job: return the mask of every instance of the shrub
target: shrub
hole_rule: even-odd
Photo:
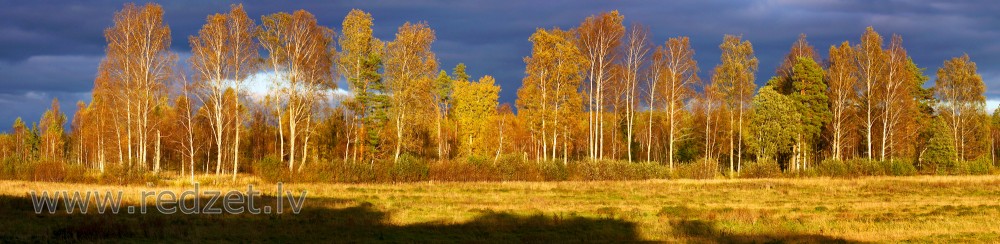
[[[916,175],[917,171],[913,164],[902,160],[891,160],[887,161],[881,161],[880,164],[888,169],[884,170],[887,172],[887,175],[896,176],[907,176]]]
[[[335,182],[337,173],[336,168],[332,162],[315,162],[304,165],[301,171],[297,170],[294,174],[286,178],[295,182]],[[287,171],[278,171],[282,173]]]
[[[9,180],[13,180],[20,179],[18,172],[18,168],[19,162],[15,158],[11,157],[5,157],[0,164],[0,179]]]
[[[478,181],[493,180],[495,175],[485,171],[482,166],[471,163],[469,161],[453,160],[445,161],[430,163],[429,175],[429,179],[437,181]]]
[[[569,163],[564,163],[561,161],[548,161],[539,163],[542,179],[546,181],[564,181],[569,179],[569,171],[567,167]]]
[[[990,158],[985,157],[981,157],[977,159],[970,161],[961,161],[956,164],[955,171],[950,173],[954,174],[984,175],[992,173],[994,169],[993,165]]]
[[[87,172],[87,168],[81,165],[75,164],[65,165],[66,172],[66,176],[64,179],[65,182],[90,183],[94,181],[94,179],[88,176]]]
[[[916,168],[911,163],[901,160],[893,160],[883,161],[860,159],[857,159],[848,161],[849,171],[862,176],[901,176],[916,175]]]
[[[770,159],[762,158],[755,161],[751,161],[743,163],[742,168],[739,174],[741,178],[773,178],[781,176],[781,170],[779,166],[776,161]]]
[[[151,180],[155,180],[155,178],[151,176],[151,178],[147,178],[146,173],[144,170],[136,168],[130,168],[127,166],[114,164],[110,164],[105,167],[105,170],[98,179],[99,183],[103,184],[122,185],[136,185],[145,184]]]
[[[878,164],[878,161],[874,160],[860,159],[857,159],[849,161],[850,165],[856,167],[852,171],[856,172],[856,174],[864,176],[879,176],[887,174],[882,167]]]
[[[65,179],[67,174],[65,164],[60,162],[50,161],[44,161],[37,163],[33,164],[32,176],[32,180],[37,181],[62,182]]]
[[[905,176],[916,175],[917,171],[914,165],[904,160],[894,160],[882,161],[862,159],[853,159],[845,161],[829,159],[823,161],[814,168],[815,172],[819,175],[833,177],[847,177],[870,176]]]
[[[386,164],[384,161],[369,160],[366,162],[363,161],[359,162],[342,162],[340,169],[340,174],[337,174],[338,177],[337,182],[352,183],[375,182],[380,182],[385,181],[384,175],[380,176],[377,172],[385,172],[377,169],[384,169]]]
[[[12,157],[6,157],[2,162],[2,168],[0,168],[0,179],[17,180],[28,180],[26,181],[34,180],[35,176],[35,166],[37,163],[22,161],[16,158]]]
[[[426,161],[408,154],[403,154],[391,169],[392,182],[410,182],[427,180],[429,173],[429,167]]]
[[[856,176],[853,171],[851,171],[845,161],[832,159],[828,159],[821,162],[813,168],[818,175],[832,177],[851,177]]]
[[[501,180],[506,181],[540,181],[544,179],[541,170],[542,165],[556,163],[556,162],[551,161],[549,162],[544,162],[540,164],[523,160],[523,158],[515,154],[501,155],[495,164],[497,170]],[[557,164],[562,164],[559,161]]]
[[[288,168],[279,160],[273,155],[269,155],[253,163],[252,168],[254,174],[262,179],[266,181],[273,182],[285,182],[289,180],[288,172]]]
[[[470,155],[465,158],[465,162],[468,164],[477,166],[481,166],[493,163],[493,162],[492,158],[488,158],[483,156],[477,155]]]
[[[630,163],[626,161],[605,160],[603,161],[583,161],[569,165],[569,169],[570,173],[568,179],[573,180],[639,180],[663,178],[669,178],[669,168],[654,162]]]
[[[688,163],[680,163],[675,170],[675,178],[702,179],[712,179],[721,176],[719,169],[719,163],[713,157],[708,159],[700,159],[694,162]]]

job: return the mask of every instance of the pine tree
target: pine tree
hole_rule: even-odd
[[[950,134],[944,121],[940,117],[933,120],[931,126],[931,135],[927,147],[920,158],[918,166],[923,172],[940,174],[950,172],[955,165],[955,160],[957,153],[953,145]]]
[[[826,94],[827,86],[824,77],[824,70],[810,58],[799,57],[793,69],[792,76],[792,92],[789,96],[794,102],[801,116],[800,124],[801,134],[797,136],[796,155],[794,161],[796,165],[805,168],[814,157],[810,157],[808,154],[818,148],[820,136],[823,127],[830,122],[831,114],[828,106],[829,100]]]

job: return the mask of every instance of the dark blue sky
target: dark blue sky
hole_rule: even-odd
[[[375,20],[375,35],[384,40],[391,40],[397,27],[407,21],[427,21],[436,32],[438,38],[433,47],[443,67],[448,70],[459,62],[465,63],[471,76],[493,75],[502,87],[500,102],[512,103],[524,72],[523,57],[530,53],[529,35],[537,28],[571,28],[590,15],[617,9],[624,15],[626,24],[642,23],[651,29],[654,43],[658,45],[675,36],[690,36],[704,80],[719,60],[718,46],[724,34],[741,34],[753,43],[760,65],[757,83],[762,84],[772,75],[781,58],[800,33],[805,33],[824,58],[829,46],[848,40],[855,44],[866,26],[872,25],[887,39],[893,33],[902,34],[906,48],[919,66],[927,68],[925,73],[932,76],[945,59],[968,53],[977,64],[988,88],[987,99],[1000,100],[1000,90],[995,89],[1000,79],[1000,3],[993,1],[807,1],[583,1],[561,0],[537,1],[421,1],[394,0],[390,1],[243,1],[246,10],[254,18],[275,12],[305,9],[315,14],[321,24],[337,29],[349,9],[356,8],[372,13]],[[0,74],[0,131],[7,131],[16,116],[36,122],[53,97],[59,98],[65,110],[72,115],[77,101],[89,101],[94,75],[105,44],[103,29],[112,25],[112,15],[124,5],[119,1],[22,1],[0,0]],[[187,37],[196,33],[208,14],[228,11],[229,1],[170,1],[161,3],[166,11],[165,19],[172,29],[173,42],[172,49],[184,58],[189,51]]]

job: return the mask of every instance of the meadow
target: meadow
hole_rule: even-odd
[[[577,242],[586,241],[747,242],[992,242],[1000,238],[1000,176],[913,176],[903,177],[750,179],[524,182],[430,182],[366,184],[284,184],[284,189],[294,192],[308,191],[301,214],[241,215],[96,214],[34,213],[28,191],[80,190],[85,191],[124,190],[124,205],[138,205],[139,192],[152,190],[180,192],[192,188],[181,180],[165,181],[159,185],[129,186],[19,181],[0,181],[0,235],[0,242],[94,241],[109,238],[138,241],[235,241],[244,242],[283,241],[363,242],[378,241],[409,242]],[[260,201],[273,201],[274,184],[264,183],[253,177],[244,177],[237,183],[201,186],[201,190],[246,190],[246,184],[253,183],[265,194]]]

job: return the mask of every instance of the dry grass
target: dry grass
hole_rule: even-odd
[[[813,178],[793,179],[681,180],[619,181],[601,182],[546,182],[454,183],[428,182],[397,184],[285,184],[285,190],[308,191],[307,209],[300,216],[290,217],[279,227],[263,224],[274,217],[232,216],[216,219],[194,216],[166,217],[166,225],[186,234],[196,228],[184,224],[194,223],[205,230],[234,228],[248,232],[269,228],[298,228],[306,233],[290,232],[290,239],[322,240],[321,235],[344,235],[347,240],[502,240],[506,241],[569,240],[590,234],[585,240],[648,240],[678,242],[756,242],[779,241],[802,242],[835,241],[886,242],[913,241],[946,242],[996,242],[1000,236],[1000,187],[1000,176],[917,176],[850,179]],[[57,218],[29,214],[19,215],[10,208],[22,209],[14,200],[0,203],[0,214],[16,213],[0,219],[1,226],[24,226],[0,229],[0,240],[47,240],[72,224],[74,216],[65,216],[70,224],[54,223]],[[0,181],[0,195],[24,198],[27,191],[84,190],[125,190],[127,202],[135,203],[141,190],[165,190],[182,191],[191,187],[178,180],[163,186],[153,187],[92,185],[9,181]],[[239,183],[254,183],[266,193],[273,193],[274,185],[248,178]],[[234,184],[223,186],[202,186],[202,190],[215,189],[246,189]],[[310,232],[311,227],[337,229],[342,232]],[[157,237],[132,230],[130,238]],[[254,229],[242,229],[231,223],[255,224]],[[113,218],[138,218],[126,215]]]

